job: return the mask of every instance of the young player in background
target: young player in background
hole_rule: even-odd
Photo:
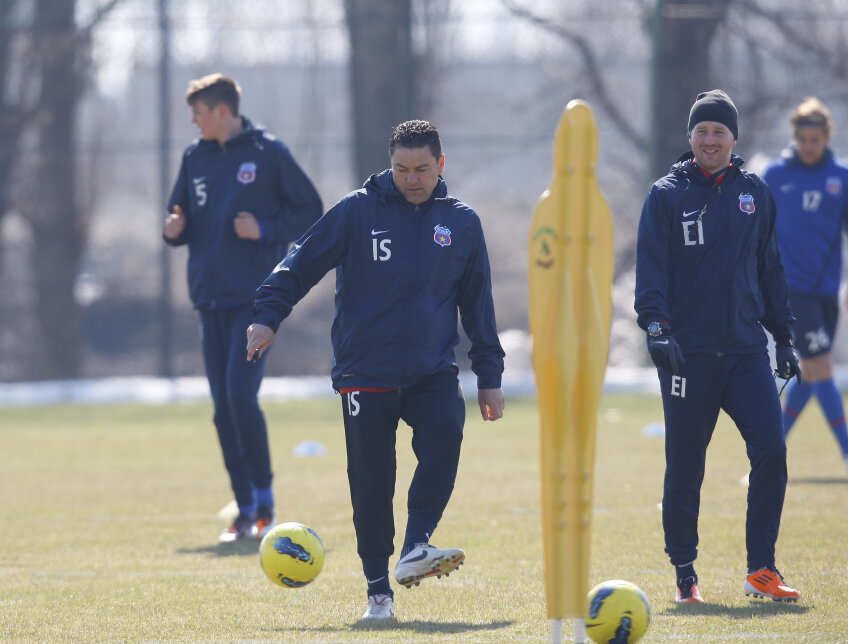
[[[690,111],[688,129],[691,151],[682,156],[667,175],[653,184],[643,208],[638,230],[635,304],[639,326],[647,332],[648,349],[658,371],[664,409],[666,463],[662,512],[666,551],[676,572],[676,602],[703,602],[694,565],[698,552],[698,518],[707,447],[722,409],[732,418],[744,439],[751,467],[746,526],[747,573],[744,594],[795,602],[801,593],[787,586],[775,565],[775,550],[787,481],[786,454],[779,399],[768,357],[766,328],[775,339],[778,374],[787,380],[800,372],[790,336],[793,317],[788,302],[788,288],[775,237],[775,207],[771,192],[762,178],[741,169],[743,159],[731,153],[739,135],[736,106],[722,90],[700,93]]]
[[[465,553],[457,548],[438,549],[428,543],[451,496],[456,476],[465,417],[465,402],[457,377],[454,348],[458,342],[457,311],[472,345],[468,355],[477,378],[479,408],[484,420],[497,420],[503,415],[504,399],[500,388],[504,353],[498,339],[491,288],[490,269],[480,218],[470,207],[449,195],[441,175],[445,162],[437,129],[426,121],[409,121],[396,126],[389,142],[390,169],[370,177],[361,189],[347,195],[307,232],[257,291],[254,322],[247,330],[247,360],[261,357],[274,340],[276,330],[295,305],[330,269],[336,270],[336,311],[332,329],[334,387],[341,395],[348,460],[348,473],[358,551],[367,583],[368,607],[363,619],[394,618],[394,601],[388,575],[388,561],[394,550],[393,499],[396,475],[396,432],[401,418],[412,428],[412,446],[418,462],[408,493],[408,516],[403,548],[394,572],[397,583],[408,587],[432,576],[448,574],[464,561]]]
[[[843,460],[848,468],[848,431],[842,397],[834,384],[831,352],[839,314],[838,294],[841,280],[843,233],[848,223],[848,165],[836,158],[828,146],[833,130],[831,114],[825,105],[815,97],[808,97],[790,115],[793,143],[765,172],[764,178],[769,184],[776,199],[778,244],[787,275],[791,308],[797,320],[793,328],[794,343],[800,353],[803,384],[789,383],[783,409],[784,430],[787,435],[811,396],[815,394],[839,447]]]
[[[274,507],[270,454],[266,425],[257,395],[264,372],[264,359],[248,365],[243,358],[244,330],[252,319],[251,310],[255,290],[284,255],[289,242],[296,240],[322,213],[322,203],[312,183],[293,158],[286,146],[239,114],[240,87],[233,79],[215,73],[191,82],[186,96],[201,137],[186,148],[171,199],[163,236],[170,246],[189,245],[188,273],[189,293],[200,318],[204,363],[214,405],[214,423],[239,512],[232,525],[219,536],[223,543],[244,538],[261,538],[274,523]]]

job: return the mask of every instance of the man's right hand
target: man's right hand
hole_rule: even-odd
[[[672,335],[666,335],[652,336],[648,335],[648,347],[651,358],[655,365],[668,371],[674,375],[677,375],[679,371],[679,366],[685,363],[681,348],[675,339]]]
[[[171,213],[165,221],[164,232],[165,237],[172,240],[176,239],[184,232],[186,225],[186,219],[184,214],[183,214],[180,206],[174,205]]]

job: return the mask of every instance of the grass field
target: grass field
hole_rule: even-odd
[[[352,530],[339,400],[325,400],[265,405],[271,432],[279,520],[301,520],[318,530],[328,550],[323,573],[314,584],[298,590],[281,589],[267,580],[259,569],[256,543],[217,545],[217,535],[226,525],[215,513],[231,498],[211,422],[211,405],[0,408],[0,642],[216,641],[296,642],[549,642],[542,581],[538,465],[538,426],[534,400],[509,400],[504,420],[484,424],[471,403],[456,491],[432,542],[465,548],[468,562],[457,573],[410,590],[396,588],[397,623],[370,627],[358,623],[366,598]],[[644,642],[848,642],[848,547],[848,477],[816,405],[808,407],[788,441],[790,479],[778,549],[778,567],[803,594],[800,604],[786,605],[747,599],[743,596],[745,488],[738,481],[748,471],[743,442],[724,414],[710,448],[702,501],[699,569],[704,606],[673,604],[673,574],[664,554],[659,509],[663,464],[663,439],[643,437],[642,427],[662,418],[659,398],[618,396],[604,397],[599,418],[591,570],[593,584],[611,578],[625,578],[643,587],[653,606],[653,619]],[[405,494],[413,466],[408,427],[399,429],[399,472],[396,499],[397,542],[405,526]],[[291,448],[304,439],[319,440],[330,449],[324,458],[294,458]]]

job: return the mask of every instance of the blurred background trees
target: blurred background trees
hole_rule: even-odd
[[[231,74],[244,86],[243,111],[284,140],[316,183],[327,207],[387,165],[387,141],[392,125],[412,116],[433,120],[444,136],[447,187],[481,213],[489,243],[500,329],[526,331],[526,237],[533,206],[551,177],[551,137],[566,102],[581,97],[594,107],[601,132],[599,177],[616,222],[616,284],[611,363],[623,365],[647,363],[632,312],[635,227],[647,188],[687,147],[685,131],[689,108],[697,92],[722,86],[740,108],[739,154],[757,171],[789,142],[788,111],[806,95],[819,95],[833,110],[837,126],[833,146],[838,154],[848,155],[848,95],[848,0],[826,0],[801,6],[788,0],[585,0],[253,0],[3,0],[0,5],[0,371],[0,381],[162,373],[162,334],[168,335],[174,375],[202,374],[196,320],[186,297],[183,248],[170,254],[173,277],[163,271],[160,236],[164,205],[159,186],[161,117],[158,100],[161,49],[160,8],[166,6],[170,46],[165,87],[172,98],[164,109],[172,125],[164,143],[172,169],[194,133],[183,97],[188,80],[216,70]],[[332,312],[332,276],[324,279],[294,312],[269,363],[269,374],[327,373],[330,359],[328,335]],[[835,357],[844,360],[848,351],[839,343]],[[170,311],[166,326],[159,311]]]

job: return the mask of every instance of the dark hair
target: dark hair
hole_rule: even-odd
[[[442,149],[439,134],[437,128],[429,122],[421,120],[410,120],[397,125],[394,129],[389,144],[389,151],[390,157],[396,148],[415,148],[428,147],[437,160],[442,156]]]
[[[190,81],[186,97],[187,103],[192,106],[198,101],[203,101],[209,108],[213,108],[222,103],[227,106],[233,116],[239,116],[239,102],[241,90],[237,82],[233,79],[218,73],[214,73],[195,80]]]

